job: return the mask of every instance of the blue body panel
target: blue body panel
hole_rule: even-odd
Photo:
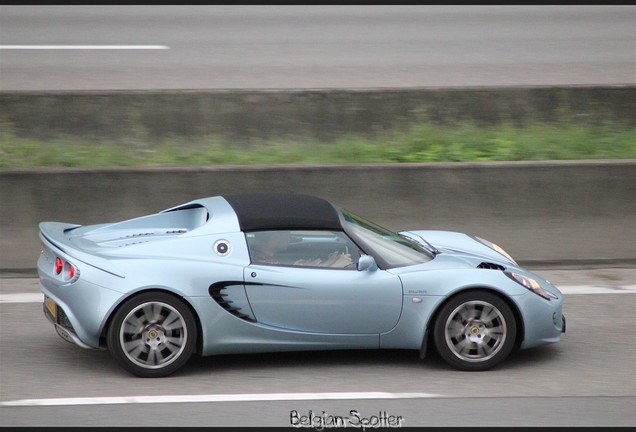
[[[436,311],[453,295],[467,290],[480,289],[497,293],[509,303],[519,318],[522,332],[521,349],[559,341],[562,330],[562,296],[557,288],[544,279],[521,268],[500,253],[466,234],[441,231],[415,231],[404,234],[422,238],[441,252],[428,262],[410,266],[382,269],[375,266],[364,270],[257,265],[251,263],[247,242],[232,208],[221,196],[188,202],[160,213],[117,223],[88,226],[53,222],[40,223],[40,233],[43,249],[38,261],[41,291],[64,312],[70,324],[69,330],[87,347],[104,348],[104,336],[109,318],[127,298],[148,290],[163,290],[182,298],[190,305],[200,326],[200,351],[202,355],[293,350],[390,348],[419,350]],[[507,276],[502,269],[510,270],[534,279],[557,298],[549,300],[533,293]],[[53,270],[56,257],[74,266],[76,274],[67,281]],[[227,245],[227,253],[220,253],[214,248],[220,241]],[[482,262],[488,262],[491,268],[480,268]]]

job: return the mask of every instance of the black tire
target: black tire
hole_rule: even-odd
[[[197,337],[197,327],[193,314],[183,300],[167,293],[159,292],[146,292],[127,300],[115,313],[107,332],[107,343],[109,351],[116,361],[127,371],[137,376],[147,378],[163,377],[174,373],[188,361],[195,349]]]
[[[515,345],[517,324],[513,313],[510,307],[502,298],[491,292],[480,290],[474,290],[461,293],[451,298],[440,310],[435,320],[433,329],[434,343],[439,354],[448,364],[460,370],[471,371],[478,371],[490,369],[508,357]]]

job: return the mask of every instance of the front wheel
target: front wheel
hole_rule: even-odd
[[[191,356],[196,345],[197,329],[193,314],[183,301],[172,295],[160,292],[148,292],[132,298],[123,304],[114,316],[107,333],[107,342],[109,351],[116,361],[126,370],[140,377],[162,377],[173,373],[185,364]]]
[[[435,346],[441,357],[449,364],[461,370],[474,371],[490,369],[507,357],[514,347],[516,335],[516,323],[514,315],[507,303],[498,296],[492,293],[484,291],[471,291],[458,294],[445,304],[435,320],[433,329]]]

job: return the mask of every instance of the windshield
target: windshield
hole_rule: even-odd
[[[348,232],[364,245],[372,250],[375,258],[381,260],[385,266],[389,268],[406,266],[428,262],[433,258],[433,254],[427,251],[415,243],[406,239],[391,231],[341,208],[341,212],[344,217]]]

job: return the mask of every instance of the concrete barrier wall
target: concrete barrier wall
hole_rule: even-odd
[[[0,92],[0,127],[22,137],[44,140],[75,137],[87,140],[130,143],[143,142],[149,145],[164,139],[177,138],[183,143],[212,135],[232,144],[251,144],[270,139],[285,139],[329,141],[352,135],[372,138],[387,131],[403,130],[423,122],[447,125],[473,123],[480,126],[507,123],[518,125],[540,122],[556,123],[573,122],[605,124],[609,122],[636,127],[636,86],[606,86],[582,87],[565,87],[413,89],[261,91],[191,91],[89,92]]]
[[[636,160],[620,161],[412,164],[348,166],[296,166],[218,167],[172,169],[56,169],[0,171],[0,272],[33,272],[39,252],[37,225],[40,221],[61,221],[85,225],[122,220],[156,212],[201,197],[250,191],[289,191],[319,195],[392,229],[434,229],[460,231],[480,236],[500,244],[523,264],[561,263],[636,263]]]

